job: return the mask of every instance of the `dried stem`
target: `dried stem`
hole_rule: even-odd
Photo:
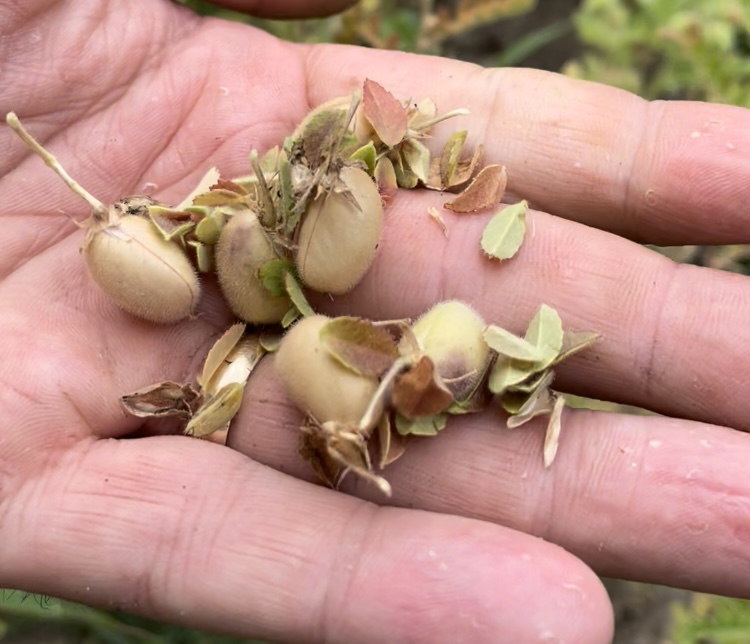
[[[27,145],[34,152],[60,177],[73,192],[82,198],[91,206],[94,211],[95,216],[99,217],[106,218],[108,214],[108,208],[86,190],[76,181],[71,177],[58,161],[54,155],[49,152],[31,136],[23,126],[17,116],[14,112],[9,112],[6,117],[6,122],[10,127]]]

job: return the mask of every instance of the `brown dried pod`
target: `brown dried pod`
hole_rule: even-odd
[[[215,259],[217,276],[226,301],[235,314],[244,321],[257,324],[279,323],[292,306],[291,300],[285,295],[275,295],[268,291],[260,279],[259,272],[267,263],[278,258],[272,242],[255,214],[248,209],[233,216],[223,229],[216,247]]]
[[[300,224],[297,243],[296,264],[299,275],[304,284],[315,291],[334,294],[343,294],[352,289],[363,277],[374,260],[383,225],[383,205],[376,185],[365,171],[354,167],[343,167],[339,173],[340,185],[326,192],[312,201]]]
[[[321,341],[321,331],[332,319],[325,316],[315,315],[303,319],[293,326],[284,337],[274,357],[276,370],[287,390],[291,400],[304,413],[310,415],[321,424],[332,421],[355,427],[364,415],[378,387],[378,380],[374,377],[361,375],[346,367],[327,350]]]

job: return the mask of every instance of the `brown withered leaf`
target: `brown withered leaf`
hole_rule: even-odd
[[[507,174],[504,166],[494,164],[484,167],[471,182],[453,201],[446,203],[444,207],[455,212],[464,213],[480,211],[499,204],[502,199],[507,183]]]
[[[161,417],[177,415],[187,418],[191,416],[195,407],[199,405],[200,394],[189,384],[182,384],[170,381],[164,381],[121,397],[121,403],[127,412],[137,417]]]
[[[320,340],[334,358],[347,368],[361,375],[378,377],[385,373],[399,356],[398,345],[389,332],[384,328],[364,319],[346,316],[335,318],[326,324],[320,331]]]
[[[476,147],[472,156],[463,159],[459,159],[452,171],[449,182],[446,182],[443,173],[443,165],[450,163],[450,159],[444,160],[446,153],[449,158],[453,151],[447,146],[452,145],[449,139],[443,151],[439,157],[433,157],[431,161],[428,180],[425,184],[426,188],[433,190],[457,192],[459,188],[465,184],[470,180],[480,161],[483,153],[483,147],[481,144]]]
[[[364,81],[362,104],[364,114],[378,136],[386,146],[393,147],[402,141],[407,132],[407,114],[405,108],[390,92],[374,81],[368,79]]]
[[[332,458],[327,451],[325,438],[320,432],[315,424],[306,419],[305,423],[300,428],[298,450],[300,455],[310,463],[315,474],[326,486],[336,489],[338,485],[345,468]]]
[[[450,186],[456,171],[457,165],[467,137],[467,130],[461,130],[453,133],[448,137],[439,160],[439,174],[442,186]]]
[[[558,448],[561,429],[562,414],[565,404],[565,399],[561,396],[557,396],[552,409],[545,434],[543,453],[543,460],[545,468],[550,467],[555,459]]]
[[[378,469],[383,469],[394,462],[404,454],[406,449],[406,439],[398,433],[393,431],[392,422],[389,414],[383,414],[378,424],[379,461],[378,465]]]
[[[406,139],[400,147],[400,153],[405,165],[422,183],[426,183],[429,179],[430,165],[430,151],[426,146],[416,139]]]
[[[424,354],[413,367],[396,378],[391,398],[392,405],[402,415],[411,419],[439,414],[448,408],[453,403],[453,397],[449,390],[439,381],[439,377],[436,373],[433,361]]]
[[[398,189],[398,182],[394,166],[391,160],[386,157],[382,157],[376,164],[374,174],[380,196],[384,202],[389,201],[396,193]]]
[[[427,212],[431,219],[437,223],[445,237],[448,238],[448,231],[446,223],[443,217],[435,207],[430,207]]]
[[[482,157],[483,153],[483,145],[479,144],[475,149],[472,156],[459,160],[453,175],[451,183],[446,187],[450,189],[464,184],[470,180]]]

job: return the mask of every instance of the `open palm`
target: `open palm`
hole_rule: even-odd
[[[560,310],[567,328],[599,331],[602,342],[561,369],[557,386],[577,393],[641,406],[674,418],[567,411],[559,456],[551,470],[542,469],[539,428],[507,431],[498,411],[458,420],[440,438],[415,447],[388,472],[397,507],[381,507],[356,497],[382,498],[353,481],[350,496],[311,485],[310,471],[296,454],[296,413],[285,401],[270,362],[261,363],[226,447],[173,435],[116,441],[139,430],[139,421],[122,413],[118,396],[162,379],[189,380],[231,317],[209,284],[195,319],[167,328],[140,322],[119,311],[92,283],[77,252],[83,235],[65,215],[85,219],[86,207],[5,128],[0,129],[0,211],[3,235],[0,276],[0,586],[40,591],[216,630],[286,640],[325,641],[554,641],[605,642],[611,636],[612,618],[604,590],[586,564],[605,574],[747,596],[750,529],[749,441],[750,413],[745,364],[750,358],[750,287],[746,278],[693,267],[680,267],[628,240],[663,244],[748,242],[750,112],[724,106],[646,103],[623,92],[530,70],[489,71],[459,62],[342,47],[289,45],[248,27],[199,18],[169,2],[77,1],[54,3],[9,0],[0,5],[0,112],[14,110],[78,181],[105,203],[142,191],[171,202],[181,199],[211,164],[227,176],[247,173],[247,151],[277,145],[311,107],[374,78],[399,97],[433,97],[441,110],[467,106],[471,144],[485,143],[489,161],[507,164],[511,191],[532,201],[527,242],[515,260],[499,267],[483,259],[477,245],[485,217],[447,217],[447,240],[426,211],[443,203],[439,195],[398,194],[387,211],[387,227],[376,263],[357,291],[330,304],[331,312],[355,312],[379,318],[417,315],[442,298],[466,299],[490,321],[520,330],[542,301]],[[291,1],[276,9],[296,11]]]

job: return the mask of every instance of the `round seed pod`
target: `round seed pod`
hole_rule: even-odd
[[[200,290],[199,280],[185,253],[174,243],[165,240],[149,219],[136,215],[127,215],[120,217],[114,217],[108,225],[90,228],[87,239],[81,249],[92,277],[99,286],[119,307],[137,317],[157,323],[174,323],[191,315],[199,298]]]
[[[438,373],[446,386],[452,393],[456,402],[463,402],[474,390],[478,382],[484,375],[490,359],[490,349],[483,337],[485,324],[480,315],[465,303],[458,301],[446,301],[437,304],[418,319],[412,326],[412,331],[421,349],[433,362]]]
[[[305,285],[318,292],[340,294],[348,292],[361,280],[374,259],[383,224],[383,206],[376,185],[365,171],[354,167],[344,167],[339,174],[346,191],[342,192],[332,191],[323,194],[311,203],[299,227],[296,263],[299,275]]]
[[[222,292],[228,305],[237,316],[246,322],[255,324],[278,323],[292,306],[290,299],[286,296],[273,295],[265,288],[259,277],[259,271],[268,262],[278,258],[271,241],[254,213],[250,209],[234,215],[223,228],[215,249],[215,266]]]
[[[312,415],[319,422],[335,421],[355,426],[362,418],[378,386],[377,379],[360,375],[348,369],[330,355],[320,340],[320,331],[331,319],[325,316],[317,315],[302,319],[287,332],[274,356],[275,369],[286,387],[290,399],[303,413]]]

